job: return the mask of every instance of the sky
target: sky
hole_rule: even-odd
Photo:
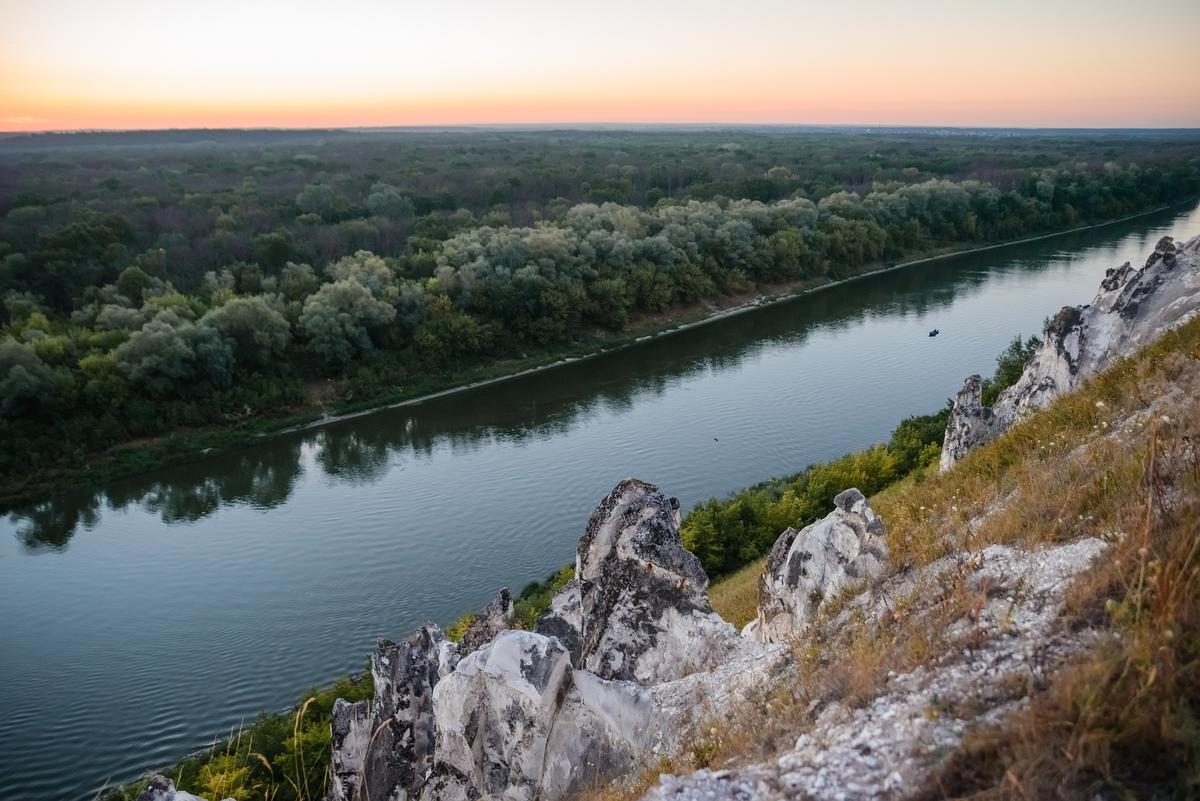
[[[835,0],[603,0],[321,0],[0,0],[0,131],[206,127],[293,127],[545,123],[731,123],[1093,127],[1200,127],[1200,3],[1196,0]]]

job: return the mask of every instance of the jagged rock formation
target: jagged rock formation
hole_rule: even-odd
[[[365,701],[351,703],[339,698],[335,700],[331,715],[331,741],[330,796],[334,799],[354,799],[362,796],[361,786],[364,767],[372,733],[370,704]]]
[[[949,469],[958,458],[995,437],[1000,431],[993,409],[982,405],[982,377],[977,374],[968,377],[955,397],[952,413],[947,423],[939,465],[941,471]]]
[[[698,560],[681,545],[679,503],[643,481],[622,481],[593,512],[577,551],[577,576],[557,593],[533,632],[510,630],[514,605],[507,589],[479,613],[457,644],[448,642],[436,626],[426,626],[400,645],[382,640],[371,660],[376,692],[371,704],[338,702],[334,709],[331,801],[419,798],[452,801],[490,797],[556,800],[602,778],[632,768],[673,746],[701,700],[731,695],[766,672],[780,654],[739,639],[736,630],[712,611],[706,592],[708,580]],[[763,668],[762,672],[744,670],[752,662]],[[719,666],[713,674],[696,673]]]
[[[1142,268],[1135,270],[1127,263],[1108,271],[1092,304],[1061,309],[1046,330],[1043,345],[1032,358],[1017,383],[1003,391],[991,409],[981,406],[979,375],[969,377],[957,397],[946,432],[940,462],[942,472],[975,447],[999,435],[1027,413],[1046,406],[1056,398],[1072,390],[1122,356],[1152,342],[1168,330],[1186,322],[1200,312],[1200,235],[1179,246],[1169,237],[1162,237]]]
[[[767,680],[777,680],[788,660],[788,648],[743,638],[713,611],[707,596],[708,579],[698,560],[681,545],[679,503],[646,483],[631,478],[618,484],[592,514],[577,550],[576,578],[564,585],[533,631],[510,631],[514,604],[506,588],[478,614],[458,643],[450,642],[437,626],[425,626],[400,643],[381,640],[371,655],[374,695],[370,702],[336,701],[332,711],[329,801],[477,800],[556,801],[613,776],[636,773],[664,757],[678,752],[697,728],[734,706]],[[811,616],[810,596],[817,591],[831,593],[855,578],[879,575],[886,556],[879,520],[858,490],[848,490],[837,497],[837,508],[828,518],[798,533],[790,529],[780,539],[763,582],[765,601],[776,605],[764,616],[773,641],[803,630]],[[159,776],[139,801],[204,801],[177,791]],[[796,559],[815,571],[798,579],[785,571]]]
[[[372,736],[378,745],[367,762],[364,777],[371,798],[391,798],[414,794],[420,790],[432,756],[434,743],[433,692],[442,674],[443,654],[450,645],[438,626],[426,625],[400,644],[382,641],[372,654],[372,669],[374,692]]]
[[[603,678],[637,681],[642,684],[662,683],[713,665],[723,657],[735,630],[712,611],[706,592],[708,580],[698,559],[683,547],[679,532],[680,514],[677,500],[666,497],[653,486],[631,478],[620,483],[593,512],[577,550],[577,572],[581,609],[582,667]]]
[[[823,519],[799,531],[789,527],[773,545],[760,581],[758,615],[743,631],[743,635],[765,642],[782,642],[794,638],[809,626],[822,602],[841,593],[848,585],[861,580],[878,578],[883,574],[888,558],[888,550],[883,538],[883,525],[861,492],[853,487],[835,496],[835,510]]]
[[[559,701],[570,666],[568,653],[558,640],[529,632],[507,631],[492,642],[466,656],[434,691],[435,716],[439,723],[437,735],[437,761],[431,790],[434,797],[448,801],[474,799],[483,796],[502,796],[513,799],[531,799],[540,787],[547,746]]]
[[[432,760],[434,744],[433,691],[442,676],[451,669],[453,646],[437,626],[427,625],[399,644],[382,639],[372,653],[371,664],[374,692],[372,702],[361,701],[351,704],[339,699],[332,710],[331,731],[332,744],[330,794],[331,801],[350,801],[357,798],[398,799],[418,794],[425,783]]]

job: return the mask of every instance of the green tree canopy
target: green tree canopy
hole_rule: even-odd
[[[217,389],[229,386],[233,362],[233,348],[215,328],[195,324],[185,319],[170,308],[160,312],[117,349],[118,367],[126,377],[155,397],[206,395]]]
[[[353,279],[342,279],[323,286],[306,301],[299,321],[308,339],[310,348],[322,358],[328,367],[336,367],[347,363],[359,353],[371,350],[374,344],[370,333],[391,322],[396,317],[396,310],[389,304],[374,297],[370,289]]]
[[[281,313],[270,306],[262,296],[235,298],[205,314],[200,321],[200,325],[212,327],[231,343],[236,363],[260,367],[266,367],[283,354],[290,339],[290,325]]]

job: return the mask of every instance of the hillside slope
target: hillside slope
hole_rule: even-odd
[[[709,769],[664,777],[647,798],[938,798],[976,795],[987,798],[1187,797],[1199,789],[1200,733],[1200,466],[1193,438],[1200,429],[1200,321],[1194,321],[1099,376],[967,457],[946,474],[923,476],[883,492],[871,502],[885,522],[896,573],[824,611],[810,633],[796,642],[790,671],[761,700],[747,700],[691,759]]]

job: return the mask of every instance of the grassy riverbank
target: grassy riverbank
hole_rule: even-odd
[[[318,427],[387,408],[419,404],[438,397],[512,379],[629,347],[654,338],[684,332],[698,326],[885,272],[913,267],[941,259],[1031,242],[1109,225],[1162,211],[1169,207],[1161,207],[1110,221],[988,245],[940,248],[902,262],[870,264],[858,273],[838,281],[814,279],[759,286],[753,291],[682,307],[634,321],[620,334],[594,334],[557,348],[519,358],[507,358],[413,381],[401,387],[383,388],[369,395],[330,403],[318,400],[319,393],[306,393],[304,403],[258,412],[252,417],[224,424],[179,430],[167,435],[124,443],[99,453],[76,453],[70,461],[0,478],[0,511],[49,494],[76,488],[87,488],[179,464],[200,460],[214,453],[250,446],[262,437]]]

